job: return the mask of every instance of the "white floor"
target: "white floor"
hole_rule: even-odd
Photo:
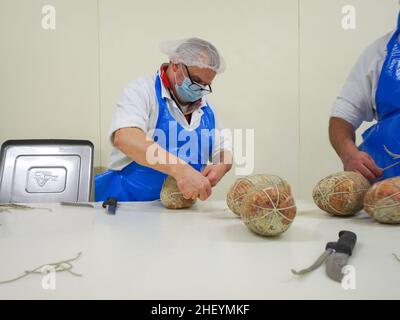
[[[121,204],[115,216],[107,215],[98,203],[96,209],[88,208],[63,207],[58,204],[43,204],[34,206],[52,208],[52,212],[40,209],[29,211],[13,210],[9,213],[0,213],[0,281],[15,277],[40,265],[71,258],[81,251],[82,257],[73,263],[75,272],[83,274],[80,278],[65,272],[56,274],[55,280],[50,276],[30,275],[13,283],[0,285],[0,299],[22,298],[27,299],[87,299],[91,298],[124,299],[301,299],[317,298],[326,299],[396,299],[400,298],[400,264],[391,254],[400,254],[400,226],[387,226],[374,223],[364,212],[353,218],[340,218],[330,217],[308,202],[298,201],[298,214],[291,228],[278,238],[263,238],[249,231],[239,218],[229,211],[224,202],[199,202],[191,210],[175,211],[164,209],[159,202]],[[355,289],[346,289],[327,277],[323,266],[314,272],[301,278],[291,274],[290,269],[300,269],[309,265],[322,253],[328,241],[336,241],[338,232],[343,229],[355,232],[359,240],[349,262],[354,268],[355,278]]]

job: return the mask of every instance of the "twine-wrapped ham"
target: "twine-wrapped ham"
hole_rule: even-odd
[[[265,236],[276,236],[286,231],[292,223],[296,215],[296,206],[291,191],[290,185],[284,180],[278,176],[270,175],[265,177],[266,181],[261,185],[259,184],[255,186],[244,196],[243,203],[240,210],[242,219],[248,228],[258,234]]]
[[[160,194],[160,199],[162,203],[166,208],[171,209],[179,209],[188,208],[192,206],[196,201],[191,199],[185,199],[182,194],[177,185],[176,181],[172,176],[168,176],[164,182]]]
[[[341,172],[330,175],[318,182],[313,191],[313,197],[314,201],[319,208],[333,215],[342,216],[347,216],[352,215],[360,211],[363,207],[364,196],[370,187],[369,181],[360,174],[356,172],[344,171],[346,172]]]
[[[249,175],[244,177],[238,178],[231,186],[227,194],[227,204],[230,210],[234,213],[240,216],[241,215],[240,211],[243,200],[247,193],[253,188],[258,185],[266,185],[268,182],[268,174],[255,174]]]
[[[373,185],[371,189],[367,193],[364,199],[364,208],[367,213],[377,221],[381,223],[390,224],[400,224],[400,177],[394,177],[396,178],[387,179],[377,183]]]

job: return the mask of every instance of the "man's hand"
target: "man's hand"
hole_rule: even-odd
[[[218,164],[208,165],[207,165],[202,174],[208,179],[212,187],[214,187],[230,169],[231,166],[223,163]]]
[[[175,178],[177,181],[177,185],[179,189],[182,193],[185,199],[194,199],[198,198],[203,201],[207,199],[212,193],[210,181],[200,173],[187,164],[185,167],[180,170],[176,173]]]
[[[363,152],[358,149],[355,143],[355,130],[352,124],[343,119],[335,117],[330,117],[329,134],[330,140],[332,145],[341,159],[346,171],[356,171],[360,173],[372,183],[377,179],[382,176],[383,170],[379,168],[369,154]]]
[[[373,182],[383,175],[383,170],[377,166],[375,162],[369,154],[361,151],[356,151],[343,160],[344,169],[347,171],[356,171],[361,174],[371,182]]]

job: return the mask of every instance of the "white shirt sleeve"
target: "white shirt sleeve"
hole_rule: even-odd
[[[343,119],[350,123],[356,129],[360,126],[363,121],[372,121],[373,118],[372,113],[373,108],[371,99],[372,93],[372,84],[368,75],[368,58],[364,51],[351,71],[340,94],[336,99],[333,105],[331,116],[334,117],[338,117]]]
[[[338,117],[343,119],[350,123],[356,129],[361,125],[363,121],[373,121],[375,114],[375,95],[379,80],[381,71],[386,55],[386,47],[390,38],[393,33],[389,33],[373,43],[363,51],[357,62],[351,71],[346,81],[340,94],[336,99],[332,106],[331,117]]]
[[[146,82],[141,79],[135,81],[130,83],[123,91],[122,95],[119,99],[113,112],[111,127],[109,133],[109,137],[112,144],[113,144],[113,136],[114,132],[121,128],[134,127],[142,129],[146,134],[149,130],[150,104],[147,91]]]

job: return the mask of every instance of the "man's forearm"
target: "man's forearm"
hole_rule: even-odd
[[[114,145],[131,159],[140,164],[172,176],[176,178],[183,170],[192,168],[187,163],[167,151],[151,139],[149,139],[141,129],[135,128],[124,128],[117,131],[114,136]],[[149,154],[154,158],[149,160]],[[158,159],[161,161],[156,161]]]
[[[343,162],[348,158],[352,156],[358,149],[355,143],[355,131],[352,125],[346,121],[340,118],[332,117],[329,124],[329,135],[330,141],[332,145],[336,152]]]

